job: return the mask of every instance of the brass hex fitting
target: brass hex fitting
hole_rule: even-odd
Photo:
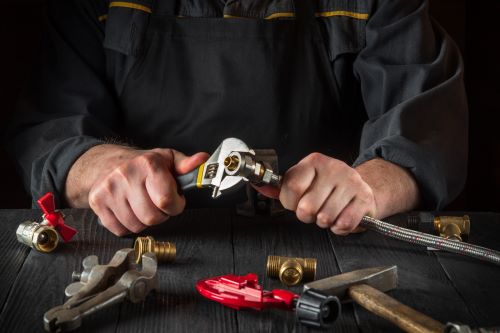
[[[145,237],[137,237],[134,244],[135,257],[136,263],[140,263],[143,254],[149,252],[153,252],[156,256],[158,262],[171,262],[175,261],[176,253],[176,248],[175,244],[168,242],[163,242],[155,241],[153,237],[149,236]]]
[[[434,219],[434,226],[435,230],[440,236],[448,239],[452,239],[460,241],[467,241],[468,237],[470,233],[470,219],[468,215],[462,216],[436,216]]]
[[[270,255],[267,260],[266,270],[269,277],[274,278],[279,278],[282,283],[288,286],[293,286],[303,281],[305,282],[314,280],[316,272],[317,260],[313,258],[295,258]]]
[[[53,251],[57,246],[59,242],[59,236],[56,230],[51,226],[38,223],[39,222],[26,221],[19,225],[16,231],[17,240],[22,243],[41,252],[47,253]]]

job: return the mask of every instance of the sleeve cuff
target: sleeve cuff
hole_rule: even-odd
[[[33,163],[30,188],[32,197],[32,203],[33,207],[37,207],[36,200],[48,192],[53,192],[55,199],[55,203],[58,208],[65,204],[63,197],[64,193],[66,179],[69,171],[74,162],[85,152],[89,149],[97,145],[104,144],[104,141],[88,136],[79,136],[69,138],[57,144],[46,154],[36,159]]]

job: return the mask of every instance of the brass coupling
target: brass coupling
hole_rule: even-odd
[[[445,238],[450,239],[461,241],[467,241],[470,233],[470,219],[468,215],[462,216],[436,216],[434,219],[434,226],[435,230],[440,236]]]
[[[153,252],[156,256],[158,262],[171,262],[175,261],[176,255],[176,248],[175,244],[169,242],[165,242],[155,241],[153,237],[149,236],[145,237],[137,237],[134,244],[135,258],[136,264],[141,262],[142,255],[148,252]]]
[[[313,258],[297,258],[278,256],[270,255],[267,260],[266,269],[268,277],[275,278],[279,278],[282,283],[288,286],[292,286],[302,282],[312,281],[315,279],[317,260]]]
[[[31,221],[26,221],[19,225],[16,231],[16,236],[18,241],[28,246],[41,252],[46,253],[53,251],[57,246],[59,242],[59,236],[56,230],[51,226]]]

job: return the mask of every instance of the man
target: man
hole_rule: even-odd
[[[418,207],[438,209],[456,197],[463,185],[466,166],[467,116],[460,55],[448,36],[429,17],[427,0],[321,0],[317,1],[289,0],[196,1],[134,0],[123,2],[70,0],[50,2],[48,27],[35,80],[20,106],[25,111],[11,129],[12,149],[18,160],[27,186],[35,198],[50,190],[71,207],[92,207],[106,228],[117,235],[139,231],[181,213],[187,203],[193,206],[203,199],[178,194],[174,176],[189,172],[203,161],[225,137],[238,137],[254,148],[273,148],[277,150],[281,169],[286,171],[281,189],[261,188],[264,194],[279,198],[284,207],[296,212],[298,219],[343,235],[351,232],[366,214],[379,218]]]

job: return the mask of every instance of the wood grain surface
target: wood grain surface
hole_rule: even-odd
[[[134,304],[127,302],[103,310],[84,319],[80,332],[300,332],[316,331],[296,323],[294,313],[278,310],[265,310],[261,312],[250,310],[235,311],[201,297],[195,290],[195,282],[202,278],[233,273],[241,275],[252,272],[257,274],[265,289],[289,289],[300,294],[301,286],[289,288],[266,276],[266,262],[268,254],[295,257],[315,257],[318,261],[317,279],[361,268],[385,265],[398,265],[399,287],[388,294],[397,300],[441,322],[454,321],[475,326],[499,326],[500,319],[497,302],[500,297],[500,267],[451,254],[431,251],[416,245],[408,244],[370,232],[341,237],[336,236],[315,226],[301,223],[290,213],[275,217],[260,216],[252,218],[238,216],[230,210],[189,210],[159,226],[147,230],[144,234],[153,236],[156,240],[174,242],[177,247],[177,261],[169,264],[159,264],[158,273],[160,284],[159,290],[149,295],[144,303]],[[43,314],[51,308],[64,302],[64,289],[71,281],[71,272],[82,270],[81,262],[87,255],[96,254],[102,263],[107,263],[118,249],[133,246],[134,236],[117,238],[98,224],[95,215],[87,210],[70,210],[65,213],[72,216],[71,224],[80,231],[72,242],[62,245],[53,253],[41,254],[15,241],[15,230],[18,224],[28,219],[40,219],[39,210],[0,210],[0,220],[6,232],[0,233],[0,306],[0,332],[43,332]],[[386,321],[351,303],[345,303],[341,315],[331,331],[337,332],[399,332],[397,328]],[[471,242],[499,250],[500,215],[491,213],[471,214]]]

